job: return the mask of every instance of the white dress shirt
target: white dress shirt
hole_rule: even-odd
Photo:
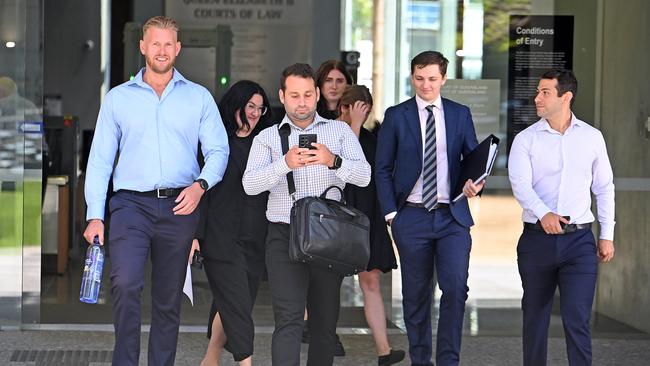
[[[297,126],[285,115],[279,126],[286,124],[291,125],[291,133],[288,138],[289,148],[298,144],[299,135],[303,133],[317,134],[317,142],[326,145],[331,152],[340,156],[343,161],[339,169],[332,170],[323,165],[303,166],[292,170],[296,189],[295,196],[296,200],[309,196],[320,196],[326,188],[335,185],[343,189],[347,182],[364,188],[369,184],[371,176],[371,168],[366,160],[358,139],[349,126],[345,122],[324,119],[316,113],[314,121],[304,129]],[[286,175],[291,170],[285,160],[277,124],[262,131],[254,138],[242,182],[245,192],[250,195],[256,195],[265,191],[270,191],[266,213],[267,219],[272,222],[290,223],[290,212],[293,202],[288,190]],[[339,200],[341,195],[335,188],[328,192],[327,198]]]
[[[523,209],[523,222],[534,223],[550,212],[565,216],[570,216],[570,222],[580,224],[594,222],[594,217],[591,211],[591,191],[595,195],[600,226],[600,239],[613,240],[615,222],[614,217],[615,212],[613,174],[607,153],[604,139],[600,131],[578,119],[573,114],[569,128],[562,134],[552,129],[546,120],[542,119],[527,128],[516,136],[511,147],[509,159],[509,177],[514,195]]]
[[[437,192],[438,202],[443,203],[450,203],[450,185],[447,153],[446,132],[443,106],[441,97],[440,96],[432,103],[435,107],[433,113],[435,120],[436,134]],[[425,139],[426,131],[426,124],[429,113],[426,107],[432,105],[416,95],[415,99],[417,104],[422,138],[422,161],[424,161],[424,151],[426,143]],[[423,177],[422,172],[407,199],[408,202],[422,203],[422,199]]]

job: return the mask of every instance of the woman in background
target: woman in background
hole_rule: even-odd
[[[320,98],[317,104],[317,112],[321,117],[334,120],[337,119],[339,111],[337,108],[339,100],[346,86],[353,84],[352,76],[348,73],[342,62],[335,60],[330,60],[321,64],[317,71],[317,77],[316,81],[320,91]]]
[[[370,258],[366,272],[359,273],[359,280],[364,296],[364,309],[366,320],[372,331],[378,357],[378,366],[392,365],[404,359],[405,350],[391,350],[387,336],[385,311],[380,288],[380,275],[397,268],[392,242],[387,230],[387,226],[379,208],[375,182],[372,178],[367,187],[360,187],[348,184],[345,188],[345,194],[346,202],[365,213],[370,220]],[[338,107],[339,114],[338,119],[347,123],[358,138],[367,161],[374,169],[377,140],[375,136],[363,126],[373,106],[372,97],[367,87],[360,85],[352,85],[346,87],[339,100]]]
[[[201,218],[191,254],[199,246],[204,259],[205,269],[213,295],[213,300],[208,329],[209,344],[201,366],[217,365],[223,348],[229,351],[240,365],[252,365],[254,326],[251,314],[264,266],[264,248],[267,226],[265,214],[268,196],[268,192],[249,197],[244,191],[241,182],[254,136],[270,124],[271,119],[268,98],[262,87],[253,81],[243,80],[234,84],[225,94],[219,104],[219,110],[229,138],[230,155],[223,179],[203,196],[201,203]]]

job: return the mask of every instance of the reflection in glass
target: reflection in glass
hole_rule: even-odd
[[[41,106],[42,85],[41,16],[42,0],[21,1],[0,0],[0,37],[6,42],[0,45],[0,129],[0,279],[0,328],[20,327],[23,323],[38,322],[40,297],[40,248],[41,236],[40,217],[41,205],[42,127]]]

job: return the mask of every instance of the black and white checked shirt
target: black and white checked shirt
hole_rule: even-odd
[[[289,137],[289,148],[298,144],[298,136],[303,133],[317,134],[317,142],[326,145],[329,150],[343,159],[340,169],[330,170],[326,165],[315,165],[300,167],[292,171],[296,188],[295,200],[305,197],[321,195],[326,188],[335,185],[343,189],[347,183],[363,187],[369,184],[371,177],[371,168],[365,158],[357,137],[345,122],[325,119],[316,114],[313,122],[304,129],[296,127],[286,115],[279,125],[282,126],[287,123],[292,127]],[[289,194],[286,174],[291,170],[286,163],[283,152],[277,124],[264,130],[254,138],[242,182],[245,192],[250,195],[255,195],[265,191],[270,191],[266,215],[270,222],[290,223],[290,212],[293,202]],[[340,195],[337,189],[328,191],[328,198],[339,199]]]

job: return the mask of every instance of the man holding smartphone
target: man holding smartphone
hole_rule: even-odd
[[[571,106],[577,93],[577,80],[570,70],[549,70],[541,75],[534,103],[540,120],[517,135],[512,145],[509,158],[509,176],[513,192],[523,209],[524,228],[517,247],[519,270],[524,291],[522,302],[523,316],[523,362],[525,366],[546,365],[548,328],[555,290],[559,285],[561,314],[566,337],[569,365],[591,365],[591,340],[589,324],[596,283],[598,261],[608,262],[614,257],[614,188],[612,171],[601,132],[580,120],[572,113]],[[590,227],[595,218],[591,211],[591,192],[596,197],[600,234],[597,245]]]
[[[317,141],[317,135],[315,134],[300,134],[299,137],[299,142],[298,147],[300,148],[304,148],[316,150],[317,148],[311,143],[316,143]]]
[[[370,181],[371,170],[356,136],[345,122],[325,119],[316,113],[316,105],[320,95],[313,70],[308,64],[295,64],[286,68],[282,74],[279,97],[287,113],[278,126],[269,127],[255,137],[242,181],[244,189],[248,195],[255,195],[265,191],[270,191],[266,215],[269,222],[266,244],[266,262],[275,318],[275,328],[272,340],[272,365],[277,366],[298,366],[300,362],[300,351],[305,303],[310,317],[311,341],[309,345],[307,365],[332,365],[340,296],[341,275],[328,269],[307,263],[289,261],[289,236],[290,210],[295,201],[307,196],[319,196],[329,187],[335,185],[343,189],[347,183],[366,187]],[[289,150],[284,154],[279,130],[288,132]],[[290,195],[286,175],[292,171],[296,190],[294,195]],[[338,190],[330,190],[327,195],[331,199],[341,199]],[[317,135],[319,143],[312,142]]]

